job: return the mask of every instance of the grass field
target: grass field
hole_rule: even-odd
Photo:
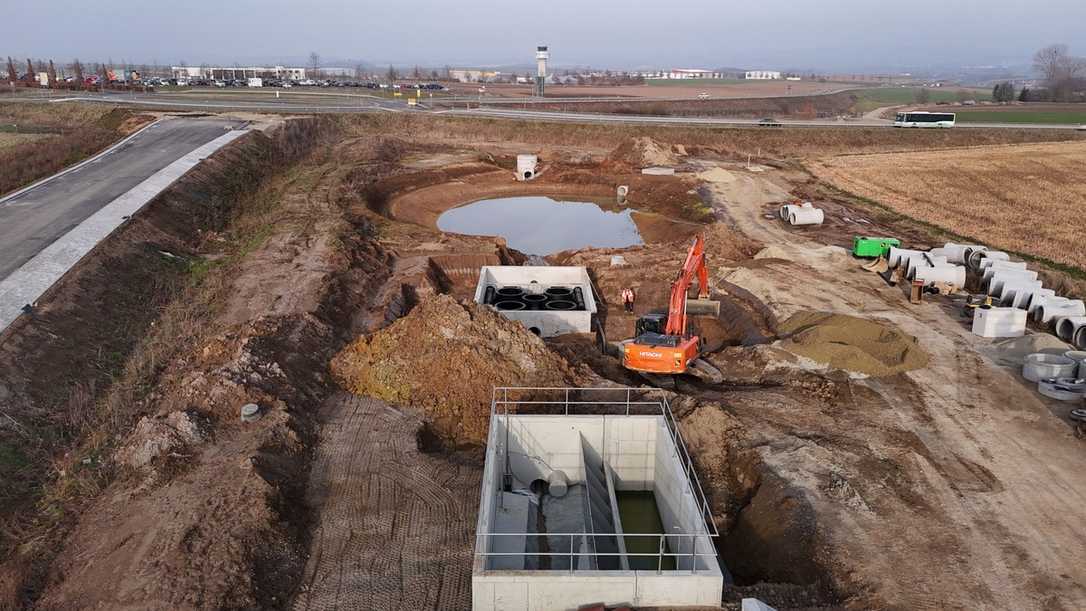
[[[49,134],[40,134],[6,133],[0,132],[0,149],[11,147],[26,143],[53,137]]]
[[[921,88],[915,87],[890,87],[886,88],[875,88],[855,90],[851,92],[859,98],[855,107],[858,112],[868,112],[884,106],[912,104],[916,102],[916,97]],[[979,100],[991,100],[991,92],[987,90],[967,88],[928,88],[931,103],[946,102],[955,102],[965,99]]]
[[[1010,111],[992,110],[955,110],[959,122],[1035,123],[1040,124],[1086,124],[1086,105],[1081,112],[1069,111],[1019,110]]]
[[[826,157],[808,165],[817,177],[841,189],[874,201],[902,214],[997,248],[1030,255],[1086,271],[1086,251],[1082,247],[1086,224],[1082,211],[1086,205],[1086,182],[1082,181],[1082,168],[1086,166],[1086,140],[1074,142],[975,147],[970,149]]]

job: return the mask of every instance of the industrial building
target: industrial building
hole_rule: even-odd
[[[306,68],[292,68],[280,66],[268,67],[248,67],[172,66],[171,71],[173,79],[180,79],[235,80],[239,79],[244,80],[251,78],[297,80],[306,80]]]
[[[753,71],[746,71],[744,78],[748,80],[780,80],[782,77],[782,73],[778,71],[757,70]]]
[[[630,388],[545,389],[495,388],[493,397],[477,526],[472,581],[473,610],[544,611],[574,609],[589,602],[611,605],[656,606],[719,605],[726,571],[719,562],[713,538],[719,534],[665,396]]]
[[[667,80],[674,79],[715,79],[726,78],[723,73],[715,71],[703,69],[672,69],[668,70],[642,72],[636,73],[646,79],[663,79]]]
[[[477,69],[451,69],[449,72],[449,77],[457,82],[466,83],[480,83],[491,82],[498,79],[502,73],[498,71]]]

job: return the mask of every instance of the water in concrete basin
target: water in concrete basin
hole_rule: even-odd
[[[547,255],[566,250],[590,247],[606,247],[619,248],[642,244],[643,242],[629,210],[609,211],[592,202],[560,201],[541,195],[484,200],[449,210],[438,217],[437,226],[443,231],[474,235],[496,235],[506,238],[509,247],[528,254]]]
[[[622,527],[625,533],[643,534],[652,533],[663,533],[663,526],[654,495],[652,491],[617,491],[616,495]],[[659,551],[659,539],[651,537],[632,537],[626,536],[624,541],[628,554],[648,553],[656,555]],[[637,556],[630,555],[628,559],[631,570],[657,570],[659,563],[658,557]],[[662,566],[662,570],[675,570],[675,556],[664,556]],[[664,552],[672,553],[670,549]]]

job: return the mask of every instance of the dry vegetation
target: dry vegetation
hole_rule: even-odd
[[[999,248],[1045,259],[1086,270],[1086,252],[1082,248],[1086,222],[1081,214],[1086,201],[1086,185],[1083,181],[1083,169],[1086,165],[1086,142],[1023,145],[1010,147],[979,147],[966,150],[842,156],[823,159],[809,165],[815,175],[839,188],[880,203],[899,213]]]

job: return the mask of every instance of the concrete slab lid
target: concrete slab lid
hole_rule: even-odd
[[[645,175],[675,175],[675,170],[674,168],[658,166],[652,166],[641,169],[641,173]]]

